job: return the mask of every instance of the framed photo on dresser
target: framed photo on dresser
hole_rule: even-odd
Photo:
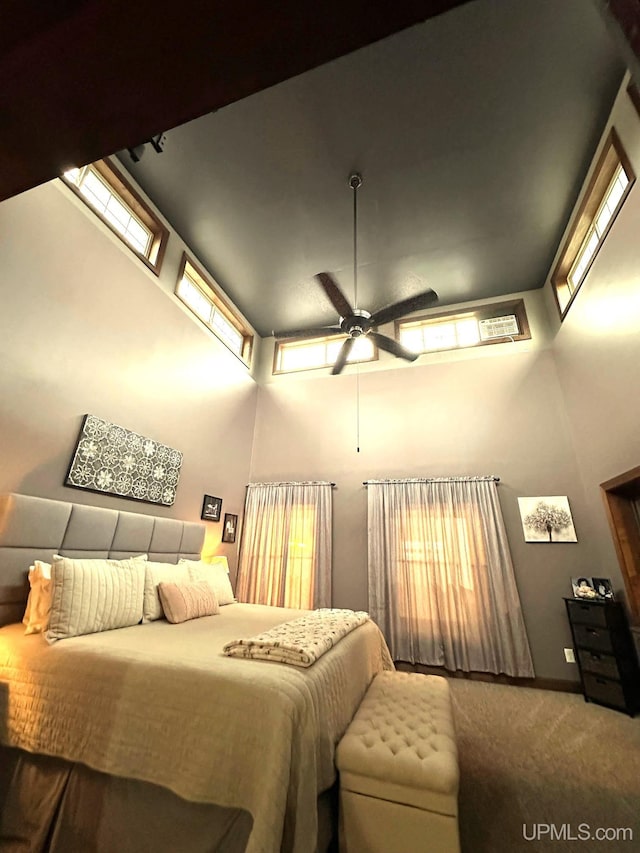
[[[573,594],[576,598],[595,600],[614,600],[614,595],[611,580],[607,578],[591,577],[578,577],[571,579]]]
[[[611,580],[607,578],[602,578],[594,577],[591,579],[594,588],[599,598],[603,598],[609,600],[614,600],[614,594],[611,582]]]
[[[574,597],[584,599],[593,599],[597,598],[597,594],[593,586],[591,577],[578,577],[571,579],[573,593]]]

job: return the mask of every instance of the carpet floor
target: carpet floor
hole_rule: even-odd
[[[633,853],[640,850],[640,717],[634,718],[584,701],[583,696],[455,678],[450,678],[458,743],[461,780],[459,802],[462,853],[534,853],[538,851],[579,851],[583,853],[613,851]],[[633,838],[619,836],[611,840],[581,839],[583,835],[595,834],[600,829],[631,829]]]

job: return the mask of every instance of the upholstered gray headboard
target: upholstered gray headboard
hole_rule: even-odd
[[[0,625],[21,621],[28,594],[28,568],[36,558],[50,563],[53,553],[71,557],[113,558],[118,559],[146,552],[151,560],[162,562],[176,562],[179,557],[199,559],[205,536],[204,524],[139,514],[17,494],[0,495]]]

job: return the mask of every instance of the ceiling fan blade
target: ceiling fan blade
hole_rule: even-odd
[[[338,357],[331,372],[334,375],[339,374],[343,369],[346,363],[351,350],[355,342],[354,338],[349,337],[344,342],[339,352]]]
[[[369,332],[369,337],[372,338],[379,348],[399,357],[409,361],[414,361],[418,358],[418,354],[408,349],[395,340],[387,336],[377,332]]]
[[[405,316],[416,311],[429,307],[439,299],[437,293],[431,289],[429,289],[422,293],[401,301],[395,303],[379,310],[372,315],[371,320],[372,325],[382,325]]]
[[[335,309],[342,318],[353,315],[353,311],[348,301],[342,292],[337,283],[331,274],[324,272],[316,275],[316,279],[318,280]]]
[[[328,326],[294,330],[279,332],[272,332],[272,334],[277,340],[289,338],[307,338],[325,337],[340,334],[344,334],[339,326]]]

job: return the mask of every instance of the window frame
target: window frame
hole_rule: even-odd
[[[587,277],[591,268],[615,221],[635,181],[636,176],[616,130],[612,127],[605,141],[590,178],[577,211],[572,215],[559,257],[550,278],[552,290],[561,321],[563,321]],[[570,274],[588,239],[618,167],[622,167],[626,175],[628,182],[598,242],[579,283],[572,289],[568,280]]]
[[[348,335],[335,335],[317,336],[297,336],[279,339],[275,340],[273,355],[272,375],[285,375],[302,373],[312,370],[319,370],[326,369],[333,366],[336,361],[331,361],[308,367],[304,367],[293,369],[282,369],[278,368],[278,358],[282,345],[298,343],[297,344],[311,343],[318,344],[346,340]],[[347,361],[347,365],[370,363],[379,360],[379,349],[371,338],[373,354],[370,358],[364,358],[351,360]]]
[[[175,296],[191,315],[209,331],[249,368],[251,366],[254,344],[254,334],[244,319],[224,294],[213,278],[209,275],[183,251],[174,292]],[[227,321],[243,338],[241,353],[236,352],[218,332],[214,325],[208,323],[198,315],[178,292],[181,281],[185,276],[189,278],[207,300]]]
[[[63,174],[60,179],[112,233],[140,260],[155,274],[159,275],[164,258],[169,231],[149,205],[115,166],[108,157],[78,168],[93,170],[106,185],[111,192],[151,233],[151,244],[147,255],[136,249],[102,212],[95,208],[82,192],[80,188]]]
[[[394,336],[397,342],[402,343],[401,336],[402,329],[416,325],[436,325],[447,320],[462,320],[472,318],[479,322],[483,320],[496,318],[510,314],[515,315],[517,320],[520,331],[517,335],[504,335],[471,344],[420,350],[419,355],[446,352],[462,351],[484,346],[532,339],[524,299],[517,299],[472,306],[466,309],[460,309],[424,314],[394,321]]]

